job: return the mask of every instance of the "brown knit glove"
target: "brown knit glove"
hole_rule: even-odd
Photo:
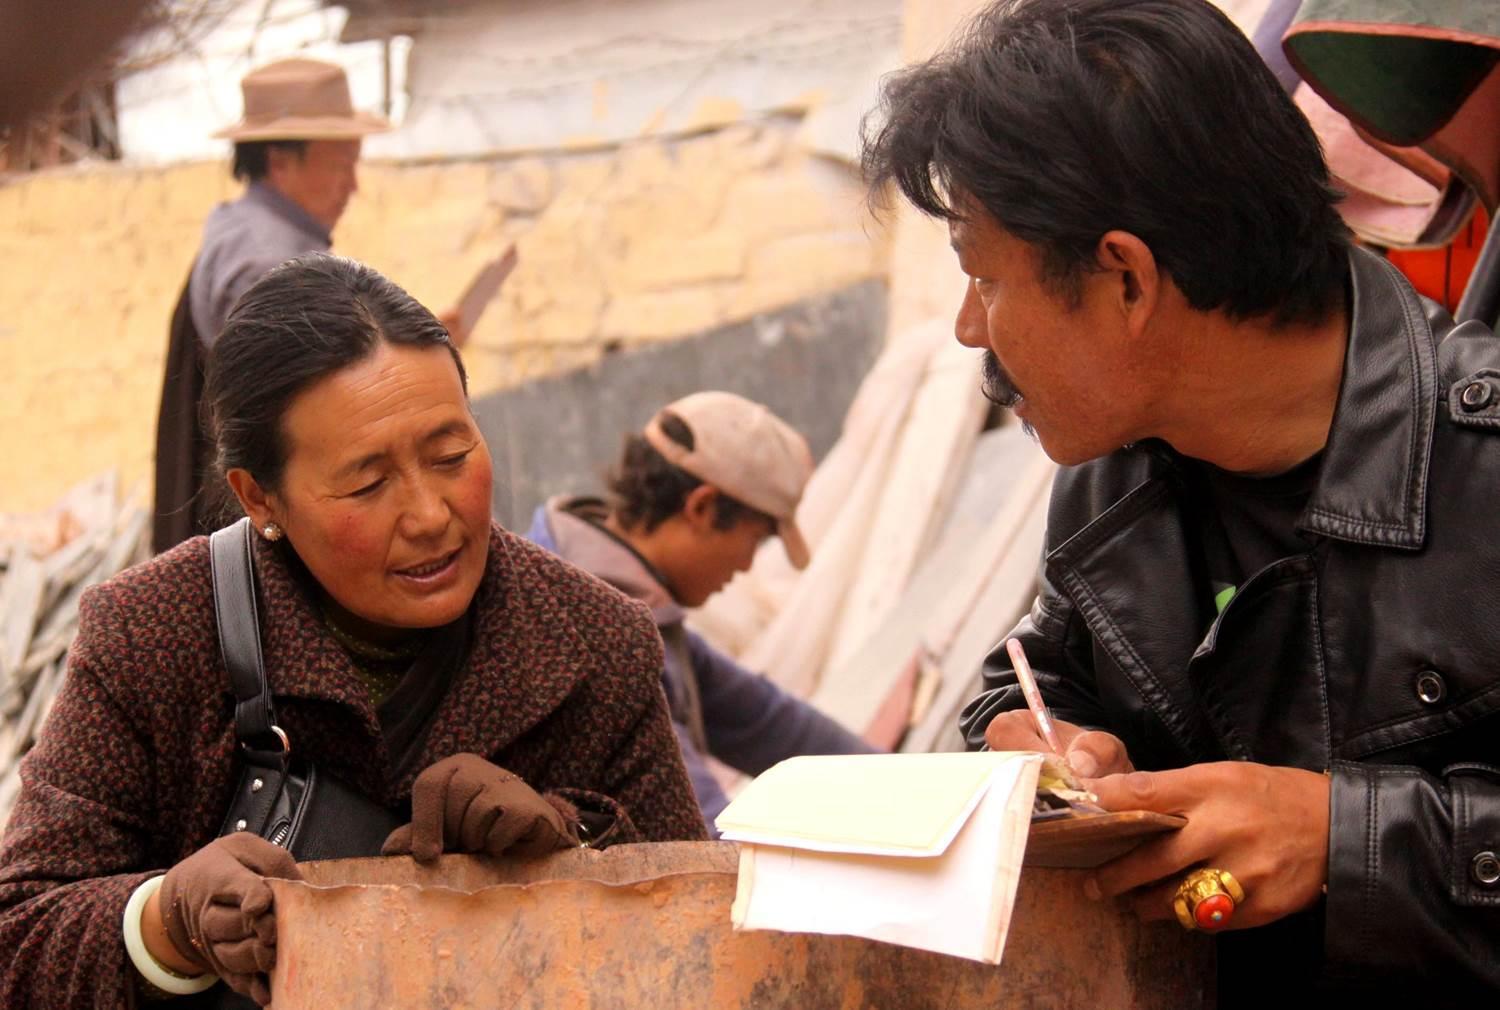
[[[474,754],[458,754],[433,764],[416,778],[412,793],[413,821],[394,830],[382,846],[382,855],[410,854],[420,863],[434,862],[442,852],[465,852],[534,858],[559,849],[578,845],[576,812],[566,800],[553,796],[542,797],[518,777]]]
[[[248,996],[264,1007],[271,1002],[269,974],[276,961],[276,931],[272,892],[266,878],[302,879],[294,859],[288,851],[246,831],[217,838],[170,869],[163,879],[158,900],[168,936],[181,954],[219,976],[232,990]]]

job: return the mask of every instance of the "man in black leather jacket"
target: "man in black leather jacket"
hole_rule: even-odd
[[[1233,24],[1201,0],[1000,0],[947,52],[886,81],[881,114],[866,125],[865,168],[874,182],[893,181],[920,210],[945,219],[969,283],[955,327],[961,343],[986,350],[986,394],[1014,408],[1062,468],[1053,491],[1040,595],[1016,632],[1060,727],[1061,747],[1108,807],[1185,814],[1189,823],[1092,872],[1083,886],[1092,897],[1125,899],[1145,918],[1171,919],[1178,882],[1199,866],[1229,870],[1245,889],[1218,941],[1221,1008],[1311,991],[1373,1005],[1442,1006],[1500,993],[1500,411],[1500,343],[1484,326],[1455,324],[1374,253],[1351,248],[1313,132]],[[995,651],[961,725],[971,746],[1043,750],[1003,648]]]

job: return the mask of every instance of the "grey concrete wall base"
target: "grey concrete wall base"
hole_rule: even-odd
[[[669,343],[610,354],[595,365],[475,399],[474,408],[495,460],[494,516],[507,527],[524,532],[537,505],[554,494],[602,492],[604,473],[618,457],[623,435],[640,429],[658,407],[689,393],[713,388],[732,391],[764,403],[803,433],[820,459],[837,439],[846,409],[883,344],[886,324],[886,289],[882,282],[868,281],[723,328]]]

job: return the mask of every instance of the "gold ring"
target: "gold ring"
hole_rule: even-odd
[[[1219,930],[1229,923],[1238,904],[1246,900],[1243,888],[1229,871],[1215,868],[1203,868],[1187,874],[1177,888],[1173,901],[1173,907],[1179,922],[1185,930]]]

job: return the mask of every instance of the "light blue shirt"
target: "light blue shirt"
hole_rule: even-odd
[[[195,328],[206,347],[212,346],[236,300],[264,274],[286,260],[314,251],[326,251],[332,246],[329,231],[292,200],[261,181],[251,182],[239,199],[216,206],[205,223],[202,245],[189,282],[189,306]]]

